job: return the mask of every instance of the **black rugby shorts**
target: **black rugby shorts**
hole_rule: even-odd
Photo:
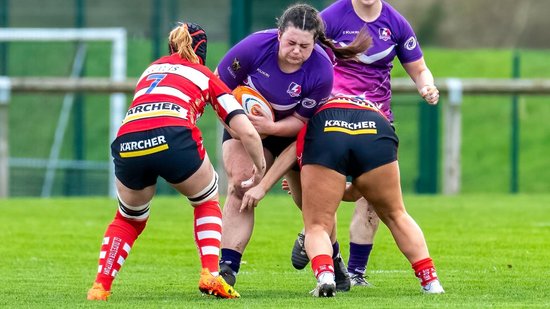
[[[128,188],[138,190],[156,184],[158,176],[163,178],[170,183],[177,184],[187,179],[199,169],[204,159],[205,152],[202,142],[202,137],[198,128],[192,129],[185,127],[163,127],[150,130],[125,134],[116,138],[111,145],[111,151],[115,167],[115,176]]]
[[[295,141],[297,137],[288,137],[272,136],[268,136],[262,139],[262,143],[263,147],[270,151],[273,156],[276,157],[289,145]],[[228,131],[224,129],[223,138],[223,142],[232,138]]]
[[[373,169],[397,160],[398,139],[389,121],[376,111],[346,108],[329,108],[319,112],[309,121],[304,140],[302,159],[302,165],[311,164],[318,164],[334,170],[341,174],[355,178]]]

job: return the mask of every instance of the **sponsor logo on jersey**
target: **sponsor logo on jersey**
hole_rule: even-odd
[[[309,98],[304,98],[301,103],[305,108],[312,108],[316,106],[317,104],[316,100]]]
[[[120,155],[122,158],[135,157],[147,155],[159,152],[165,150],[169,148],[164,135],[160,135],[155,137],[147,139],[135,141],[128,142],[124,142],[120,144]]]
[[[360,32],[356,30],[344,30],[341,32],[345,35],[356,35]]]
[[[257,68],[257,72],[264,76],[268,78],[270,77],[270,74],[266,72],[259,68]]]
[[[182,65],[178,65],[163,63],[165,64],[155,64],[148,67],[143,73],[140,79],[146,76],[157,73],[175,73],[182,70],[183,66]]]
[[[382,41],[387,41],[391,38],[391,34],[392,34],[390,29],[388,28],[379,28],[379,39],[384,40]]]
[[[155,103],[151,103],[141,104],[131,108],[127,111],[126,115],[123,121],[123,124],[134,120],[146,118],[157,117],[176,117],[188,120],[188,110],[179,105],[169,102],[159,102]]]
[[[340,120],[326,120],[324,127],[324,132],[340,132],[345,133],[350,135],[371,134],[377,134],[376,121],[347,122]]]
[[[292,81],[287,90],[287,93],[292,97],[296,97],[300,96],[301,92],[301,85],[298,84]]]
[[[226,70],[232,78],[236,78],[236,74],[231,67],[232,66],[228,66],[227,65]]]
[[[416,48],[417,44],[416,38],[415,37],[411,37],[405,42],[404,47],[408,50],[412,50]]]

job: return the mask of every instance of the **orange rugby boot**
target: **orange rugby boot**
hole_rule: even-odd
[[[88,292],[87,297],[88,300],[98,300],[107,301],[111,293],[110,292],[105,290],[102,284],[95,282],[94,283],[92,287]]]
[[[203,268],[201,272],[199,283],[199,290],[203,293],[209,295],[213,295],[220,298],[239,298],[240,295],[233,287],[226,283],[222,276],[213,276],[207,268]]]

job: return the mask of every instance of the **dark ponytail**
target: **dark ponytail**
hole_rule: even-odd
[[[372,44],[372,38],[369,34],[366,26],[360,30],[355,39],[348,45],[344,47],[336,47],[333,42],[326,38],[325,34],[323,33],[319,36],[318,40],[324,45],[331,49],[336,57],[342,59],[350,59],[354,58],[359,54],[365,52]]]

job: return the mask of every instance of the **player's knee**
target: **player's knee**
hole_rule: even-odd
[[[404,218],[407,217],[407,213],[404,211],[400,210],[396,210],[394,211],[388,211],[380,212],[379,216],[382,221],[387,225],[393,224],[397,223]]]
[[[122,200],[120,196],[118,196],[118,202],[119,206],[117,214],[117,218],[121,219],[130,224],[136,231],[139,236],[144,229],[148,219],[150,211],[150,202],[139,206],[133,206],[129,205]]]
[[[325,233],[329,236],[331,234],[333,225],[331,227],[330,223],[324,222],[315,222],[305,226],[305,231],[306,235],[309,234],[314,234]]]
[[[227,195],[230,196],[231,196],[240,200],[242,200],[245,191],[238,185],[229,183],[228,188]]]
[[[191,205],[195,207],[196,206],[212,200],[217,196],[218,192],[218,174],[214,171],[210,182],[204,189],[197,193],[191,196],[187,197]]]
[[[229,179],[228,188],[228,195],[235,197],[240,200],[243,198],[244,194],[248,189],[249,188],[242,188],[241,183],[250,178],[242,178],[242,180],[236,180],[238,179],[230,180]]]
[[[136,220],[141,221],[145,220],[149,217],[150,209],[150,202],[139,206],[133,206],[129,205],[125,202],[124,202],[120,196],[118,196],[119,212],[123,217],[132,220]]]

